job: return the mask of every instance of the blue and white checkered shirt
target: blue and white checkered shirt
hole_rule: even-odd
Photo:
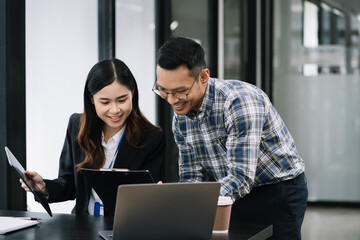
[[[255,86],[241,81],[233,80],[222,80],[210,78],[208,82],[203,102],[198,112],[185,115],[174,115],[173,126],[174,137],[179,149],[179,166],[180,182],[208,181],[211,177],[222,184],[220,195],[229,195],[235,200],[248,194],[253,187],[291,179],[305,171],[304,160],[299,156],[293,139],[279,115],[264,92]]]

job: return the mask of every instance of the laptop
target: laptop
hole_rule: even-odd
[[[5,147],[5,151],[8,159],[9,164],[12,168],[17,174],[19,178],[21,178],[26,185],[34,195],[35,199],[40,203],[51,217],[53,216],[50,208],[48,202],[47,203],[41,195],[33,189],[25,179],[24,174],[25,171],[21,164],[19,162],[9,149],[10,148]]]
[[[184,240],[199,239],[210,239],[211,237],[217,207],[217,203],[220,189],[220,183],[216,182],[200,182],[198,183],[180,183],[146,184],[124,185],[118,186],[116,206],[112,231],[99,231],[99,235],[105,240],[140,239],[170,239],[175,240],[180,239]]]

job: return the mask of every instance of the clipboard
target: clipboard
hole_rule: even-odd
[[[5,145],[5,150],[8,160],[9,164],[12,168],[17,174],[19,178],[21,178],[26,185],[34,195],[35,199],[40,203],[51,217],[53,216],[50,208],[49,205],[39,193],[35,191],[25,179],[24,174],[25,171],[21,164],[19,162],[9,149]]]
[[[116,198],[117,194],[117,190],[119,185],[128,184],[134,184],[155,183],[149,171],[147,170],[131,170],[118,168],[108,169],[93,169],[81,168],[81,172],[84,174],[85,178],[96,192],[104,204],[104,213],[107,215],[113,215],[115,211]]]

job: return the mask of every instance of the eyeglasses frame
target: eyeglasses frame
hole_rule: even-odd
[[[182,93],[175,91],[168,92],[164,91],[161,91],[165,93],[166,93],[166,97],[162,96],[159,89],[155,89],[158,88],[157,81],[155,81],[152,90],[153,92],[162,98],[166,100],[170,94],[174,97],[178,99],[186,99],[190,93],[190,92],[192,89],[200,74],[203,70],[203,68],[196,76],[190,88],[187,93]],[[177,93],[180,94],[184,94],[185,96],[184,98],[180,97],[175,97],[176,92]]]

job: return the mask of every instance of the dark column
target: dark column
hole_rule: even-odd
[[[13,170],[9,167],[3,146],[8,146],[24,167],[26,169],[26,127],[25,94],[25,1],[17,0],[0,0],[0,209],[19,210],[26,210],[26,195],[24,190],[20,188],[19,181]]]
[[[156,117],[157,124],[162,128],[166,136],[166,152],[165,159],[166,157],[165,170],[165,181],[168,182],[178,181],[179,178],[178,173],[178,149],[175,143],[172,131],[172,123],[173,111],[168,103],[164,100],[157,96],[156,99],[157,112]],[[160,48],[171,35],[170,27],[171,19],[171,1],[167,0],[155,0],[155,26],[156,24],[155,43],[156,51]]]
[[[337,15],[333,12],[331,12],[330,17],[330,44],[334,45],[338,44],[338,37],[337,20]]]
[[[256,1],[250,0],[240,1],[240,16],[239,21],[240,19],[241,33],[241,40],[240,49],[241,63],[239,67],[240,69],[240,80],[256,85],[256,25],[257,27],[256,20]]]
[[[351,21],[351,17],[349,14],[345,14],[345,34],[345,54],[346,70],[346,74],[352,74],[353,72],[353,70],[351,66],[351,54],[352,42],[351,38],[352,28]]]
[[[262,68],[261,73],[261,86],[263,91],[269,96],[270,100],[272,100],[272,83],[273,65],[272,67],[273,61],[272,62],[273,54],[273,0],[262,0],[261,9],[261,64]]]
[[[208,35],[209,43],[209,58],[208,67],[211,71],[211,77],[218,77],[218,0],[209,0],[209,6],[208,11],[209,9],[208,20],[208,28],[209,37]]]
[[[246,24],[247,26],[244,40],[246,45],[246,46],[244,50],[246,53],[247,57],[245,73],[246,71],[245,81],[250,83],[256,85],[256,31],[257,27],[256,14],[256,7],[257,1],[249,0],[247,0],[247,8]]]
[[[115,58],[115,0],[98,0],[98,25],[99,57],[99,61],[107,59]]]

